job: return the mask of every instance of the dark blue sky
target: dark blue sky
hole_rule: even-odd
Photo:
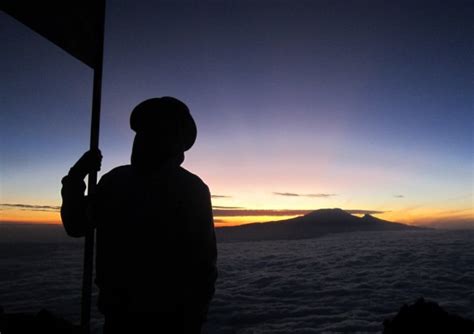
[[[354,1],[109,1],[107,9],[101,144],[104,154],[104,170],[128,162],[132,136],[128,126],[129,112],[138,102],[153,96],[173,95],[185,101],[193,112],[199,127],[198,143],[188,156],[186,165],[207,180],[214,192],[231,196],[217,204],[262,208],[315,208],[327,206],[346,206],[388,210],[401,214],[412,207],[423,207],[431,213],[441,205],[444,211],[455,210],[468,211],[472,219],[474,68],[474,1]],[[92,70],[6,15],[0,13],[2,88],[1,145],[2,202],[29,202],[54,204],[59,201],[58,182],[69,166],[88,146]],[[325,202],[277,198],[272,192],[333,193],[339,195]],[[447,199],[461,196],[464,200],[456,204],[445,204]],[[402,205],[394,199],[394,194],[403,194],[407,200]]]

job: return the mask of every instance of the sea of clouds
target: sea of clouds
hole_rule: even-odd
[[[383,320],[394,315],[403,303],[411,303],[421,296],[438,302],[447,310],[474,319],[474,231],[396,231],[337,234],[308,240],[228,243],[219,244],[219,275],[216,293],[205,329],[209,333],[380,333],[383,328]],[[58,238],[44,242],[17,241],[11,237],[0,237],[0,303],[7,312],[36,311],[44,307],[70,320],[79,321],[82,250],[82,243]],[[103,319],[95,309],[93,314],[94,331],[99,334]]]

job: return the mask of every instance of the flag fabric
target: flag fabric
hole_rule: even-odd
[[[102,58],[105,5],[105,0],[71,0],[65,1],[43,0],[2,0],[1,3],[2,10],[58,46],[87,65],[95,69],[99,66]]]

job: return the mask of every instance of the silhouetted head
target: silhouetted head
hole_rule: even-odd
[[[162,97],[145,100],[135,107],[130,118],[130,126],[136,133],[134,141],[132,156],[132,164],[149,169],[161,164],[164,161],[174,158],[181,158],[181,163],[184,158],[183,153],[191,148],[196,139],[197,131],[195,123],[187,106],[182,102],[172,97]]]

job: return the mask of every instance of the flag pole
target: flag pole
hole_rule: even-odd
[[[103,58],[105,15],[105,0],[93,0],[82,2],[65,3],[52,1],[40,2],[31,2],[16,0],[2,0],[0,8],[13,17],[83,62],[94,69],[93,82],[92,111],[90,142],[90,150],[97,150],[99,146],[99,139],[100,117]],[[85,236],[83,272],[81,303],[81,327],[84,333],[90,333],[91,300],[94,254],[94,229],[87,231]],[[88,195],[93,195],[97,181],[97,172],[89,173],[88,186]]]
[[[103,1],[100,10],[102,11],[98,17],[102,19],[99,24],[98,39],[98,45],[96,59],[96,66],[94,67],[93,84],[92,109],[90,139],[90,151],[99,149],[100,116],[101,106],[101,93],[102,83],[103,61],[104,36],[105,16],[105,1]],[[81,303],[81,328],[85,334],[90,334],[90,329],[91,307],[94,254],[95,232],[93,228],[86,232],[85,239],[83,265],[83,273]],[[94,194],[97,182],[97,172],[95,171],[89,174],[88,183],[88,195]]]

